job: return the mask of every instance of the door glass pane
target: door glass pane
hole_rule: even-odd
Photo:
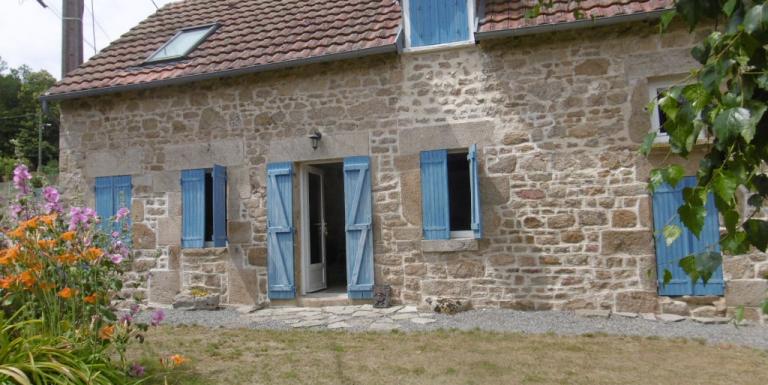
[[[322,232],[323,230],[321,212],[322,208],[321,192],[322,182],[321,176],[311,173],[309,175],[309,211],[310,239],[310,264],[322,263]]]

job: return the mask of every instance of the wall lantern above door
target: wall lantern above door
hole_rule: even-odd
[[[315,150],[316,150],[322,137],[322,135],[318,130],[314,130],[308,137],[311,141],[311,145],[314,151]]]

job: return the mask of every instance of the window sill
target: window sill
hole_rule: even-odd
[[[466,40],[468,41],[464,41],[425,46],[413,47],[408,47],[403,49],[402,52],[404,54],[411,54],[424,53],[454,49],[467,47],[474,46],[475,42],[471,40]]]
[[[665,136],[660,136],[655,139],[651,147],[652,150],[657,149],[669,149],[670,147],[669,140],[669,136],[663,135]],[[695,146],[701,146],[711,144],[713,143],[713,140],[704,136],[700,136],[696,141]]]
[[[421,240],[422,252],[447,252],[470,251],[477,251],[479,248],[477,239],[469,238],[464,238],[460,239],[434,240]]]

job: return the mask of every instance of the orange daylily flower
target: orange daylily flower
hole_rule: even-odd
[[[76,262],[77,262],[78,258],[77,256],[71,253],[67,252],[67,253],[61,255],[57,257],[57,259],[60,263],[65,264],[72,264]]]
[[[39,286],[42,290],[49,290],[55,288],[55,284],[51,282],[41,282]]]
[[[98,296],[96,293],[93,293],[93,294],[86,296],[84,299],[85,302],[90,304],[94,304],[97,302]]]
[[[12,248],[0,251],[0,265],[8,265],[15,262],[18,257],[20,248],[18,245]]]
[[[19,281],[27,288],[29,288],[33,286],[36,281],[36,279],[33,273],[29,271],[25,271],[21,273],[19,277]]]
[[[62,233],[60,237],[62,241],[72,241],[74,240],[76,236],[76,232],[74,231],[68,231],[63,233]]]
[[[177,366],[179,366],[183,364],[187,361],[187,359],[181,355],[177,354],[170,356],[171,361]]]
[[[39,225],[38,221],[38,217],[34,217],[24,222],[22,222],[22,226],[24,227],[32,230],[36,229]]]
[[[56,294],[60,297],[64,299],[68,299],[72,297],[75,293],[75,291],[73,289],[66,287],[62,289]]]
[[[53,213],[55,214],[45,215],[40,217],[40,220],[48,226],[53,226],[54,221],[57,219],[57,214]]]
[[[0,288],[5,289],[10,289],[13,284],[16,280],[16,277],[12,275],[7,276],[7,277],[0,279]]]
[[[115,329],[114,325],[103,326],[99,331],[99,337],[103,340],[107,340],[111,339],[114,333]]]
[[[102,250],[96,247],[92,247],[87,249],[83,255],[84,258],[91,261],[95,260],[102,256],[104,253]]]
[[[9,237],[15,239],[20,239],[18,240],[25,238],[26,232],[26,228],[22,226],[20,226],[15,229],[7,233]]]
[[[57,241],[54,239],[47,239],[43,240],[38,240],[38,246],[43,249],[50,249],[56,246]]]

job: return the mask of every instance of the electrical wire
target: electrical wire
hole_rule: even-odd
[[[155,7],[157,11],[159,8],[155,2],[154,0],[150,0]]]

